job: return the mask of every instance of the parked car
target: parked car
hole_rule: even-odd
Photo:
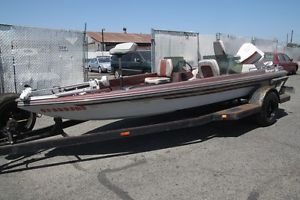
[[[105,72],[111,72],[111,57],[109,56],[102,56],[100,57],[94,58],[89,61],[88,64],[88,68],[90,72],[95,71],[100,72],[98,73]]]
[[[151,51],[147,50],[142,50],[144,51],[139,51],[131,52],[127,54],[122,56],[121,60],[122,70],[122,75],[131,75],[144,73],[149,72],[151,72]],[[116,78],[120,77],[119,62],[118,57],[114,55],[115,56],[112,56],[111,62],[112,74],[113,72]]]
[[[298,64],[295,62],[293,62],[293,59],[289,58],[289,56],[283,53],[271,52],[265,52],[263,62],[272,62],[273,66],[274,65],[282,66],[284,70],[288,71],[288,73],[292,74],[296,74],[296,73],[298,69]]]

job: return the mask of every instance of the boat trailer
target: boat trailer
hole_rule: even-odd
[[[259,88],[252,96],[249,100],[245,101],[239,100],[236,104],[225,109],[224,108],[210,113],[176,120],[147,125],[113,130],[109,130],[90,133],[78,136],[68,136],[63,130],[63,129],[76,124],[82,123],[84,121],[74,121],[72,120],[63,122],[61,118],[54,118],[55,124],[49,127],[26,132],[17,132],[15,128],[16,121],[13,118],[8,120],[4,133],[5,137],[0,140],[0,155],[15,154],[23,154],[53,148],[86,144],[124,138],[128,138],[136,136],[176,130],[194,127],[217,121],[238,120],[255,114],[261,125],[266,126],[273,124],[276,120],[275,112],[278,110],[278,103],[283,103],[290,100],[290,96],[284,92],[285,86],[281,86],[279,93],[272,88]],[[62,137],[49,138],[57,135],[62,135]]]

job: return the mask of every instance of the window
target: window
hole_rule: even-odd
[[[273,61],[273,54],[271,53],[265,53],[264,56],[264,61]]]
[[[286,62],[290,62],[291,60],[286,54],[282,54]]]
[[[141,61],[141,56],[138,54],[136,53],[132,55],[132,61],[137,62]]]
[[[110,57],[108,56],[104,57],[98,57],[98,61],[101,62],[110,62]]]
[[[118,57],[115,55],[114,54],[111,58],[111,59],[113,62],[117,62],[118,61]]]
[[[152,61],[151,60],[151,52],[149,51],[141,51],[140,53],[143,58],[148,62]]]
[[[129,62],[131,59],[132,55],[133,54],[129,53],[122,56],[122,61],[125,61]]]
[[[283,54],[278,54],[279,63],[280,62],[286,62],[285,58]]]

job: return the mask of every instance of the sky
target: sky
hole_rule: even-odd
[[[300,0],[210,0],[121,0],[18,0],[0,0],[0,24],[8,24],[35,27],[74,30],[84,31],[84,24],[87,23],[87,31],[100,31],[104,28],[106,32],[122,32],[123,27],[126,27],[128,33],[151,33],[152,28],[157,29],[181,31],[193,31],[202,34],[212,34],[221,33],[244,37],[255,37],[265,39],[276,39],[286,43],[288,34],[290,42],[291,31],[293,30],[293,42],[300,44]]]

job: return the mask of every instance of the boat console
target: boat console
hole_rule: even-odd
[[[137,47],[137,44],[135,43],[130,42],[128,43],[124,43],[118,44],[113,48],[110,50],[110,54],[112,55],[116,55],[118,58],[119,62],[120,78],[120,87],[122,90],[123,84],[123,79],[122,70],[121,57],[126,54],[133,51],[136,51]]]

